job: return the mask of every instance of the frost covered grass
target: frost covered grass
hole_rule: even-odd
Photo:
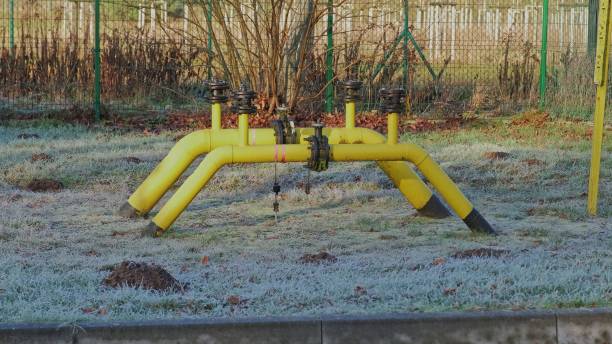
[[[599,218],[585,216],[589,154],[588,127],[583,123],[547,123],[543,125],[514,125],[506,118],[454,130],[403,136],[425,146],[489,221],[502,233],[497,237],[473,236],[458,218],[435,220],[420,218],[373,163],[333,164],[329,171],[311,175],[313,188],[309,196],[300,189],[306,172],[300,165],[277,165],[283,195],[277,224],[272,211],[273,165],[248,165],[225,167],[162,239],[140,238],[140,230],[148,223],[147,219],[128,220],[115,215],[116,210],[170,148],[175,132],[154,136],[48,123],[10,123],[0,128],[0,322],[144,319],[191,317],[223,317],[376,313],[389,312],[612,306],[612,143],[608,134],[604,144]],[[109,267],[124,260],[151,262],[165,267],[178,281],[190,283],[185,293],[160,293],[128,288],[112,289],[101,286]],[[454,252],[481,247],[508,249],[510,254],[497,258],[452,259]],[[62,192],[33,193],[24,188],[34,178],[53,178],[64,184]],[[299,263],[301,255],[325,250],[337,257],[337,261],[318,265]],[[507,159],[491,160],[484,157],[486,151],[503,151],[511,154]],[[32,161],[32,154],[47,153],[52,159]],[[37,134],[38,138],[18,139],[22,133]],[[238,295],[240,303],[227,300]],[[208,265],[201,262],[203,256],[209,257]]]

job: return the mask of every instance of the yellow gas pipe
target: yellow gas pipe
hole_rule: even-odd
[[[222,130],[221,129],[221,103],[216,103],[216,102],[211,105],[211,130],[216,131]]]
[[[151,234],[158,236],[168,229],[219,169],[226,164],[239,163],[292,162],[307,162],[311,154],[309,147],[305,145],[266,145],[264,146],[225,146],[217,148],[207,155],[194,172],[159,211],[147,228]],[[424,150],[413,144],[364,144],[360,145],[344,144],[330,145],[330,161],[408,161],[413,163],[433,185],[443,198],[472,231],[494,234],[494,230],[478,212],[448,176],[429,156]]]
[[[247,114],[240,114],[238,118],[238,120],[239,142],[240,146],[245,146],[249,144],[249,126],[248,121],[249,115]]]
[[[205,154],[216,148],[228,145],[270,145],[276,143],[275,133],[273,129],[248,129],[248,114],[241,114],[238,121],[239,129],[221,129],[221,103],[214,100],[211,110],[211,129],[200,130],[187,135],[181,139],[120,208],[119,214],[126,217],[142,216],[148,213],[198,156]],[[434,218],[442,218],[450,215],[444,206],[437,197],[405,162],[379,161],[378,165],[383,170],[412,206],[422,215]],[[355,100],[350,100],[345,103],[345,122],[346,128],[338,128],[324,129],[324,133],[329,139],[329,144],[346,143],[358,143],[375,144],[384,142],[384,136],[372,130],[363,128],[355,128]],[[300,144],[308,144],[305,138],[313,134],[314,130],[310,128],[296,128]],[[397,128],[393,137],[393,142],[397,142]]]

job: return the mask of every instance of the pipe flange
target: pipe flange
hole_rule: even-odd
[[[232,111],[242,114],[256,114],[256,107],[252,105],[256,97],[256,93],[250,89],[247,85],[243,83],[238,90],[233,93],[232,100]]]
[[[398,88],[390,89],[382,88],[379,92],[379,97],[381,101],[380,106],[380,110],[383,114],[390,113],[402,113],[403,111],[406,96],[404,88]]]
[[[328,169],[330,158],[330,148],[328,138],[322,134],[322,132],[324,125],[320,123],[313,124],[315,130],[315,134],[305,139],[309,143],[309,148],[311,152],[311,155],[307,163],[306,167],[311,170],[316,172],[320,172]]]
[[[227,102],[228,98],[225,92],[230,88],[227,82],[223,80],[217,80],[213,79],[205,82],[206,87],[207,86],[209,91],[208,100],[213,103],[223,103]]]
[[[360,91],[363,84],[363,82],[359,80],[349,79],[351,80],[346,80],[342,82],[342,84],[345,90],[345,96],[344,98],[345,102],[349,102],[356,101],[361,99]]]

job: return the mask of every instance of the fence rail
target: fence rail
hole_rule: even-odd
[[[378,89],[387,85],[402,85],[407,89],[413,112],[456,114],[467,111],[509,111],[513,106],[546,102],[569,111],[589,109],[594,95],[590,82],[598,0],[465,0],[445,1],[423,0],[382,0],[375,2],[360,0],[251,0],[0,0],[0,110],[7,112],[29,112],[80,109],[94,109],[98,115],[101,111],[200,111],[204,109],[202,81],[211,78],[225,78],[235,86],[248,81],[260,94],[260,106],[269,112],[282,103],[298,111],[333,111],[340,97],[335,94],[335,81],[347,78],[359,78],[365,82],[364,98],[367,106],[374,106]],[[576,85],[583,88],[576,97]]]

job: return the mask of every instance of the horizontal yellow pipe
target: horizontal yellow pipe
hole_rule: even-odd
[[[198,156],[205,154],[218,147],[237,144],[244,140],[245,132],[234,129],[226,129],[212,130],[204,129],[192,133],[181,139],[128,199],[129,207],[140,215],[148,213]],[[423,208],[432,198],[433,194],[409,165],[404,162],[381,161],[377,163],[413,207],[418,210]],[[385,136],[373,130],[362,128],[347,129],[343,128],[323,128],[323,134],[328,136],[330,144],[376,144],[385,142]],[[270,145],[275,143],[274,129],[250,129],[247,133],[248,145]],[[307,144],[306,138],[315,134],[313,128],[296,128],[297,133],[300,144]]]
[[[305,145],[272,145],[270,146],[248,146],[244,147],[224,146],[216,149],[207,155],[195,171],[183,184],[152,220],[153,224],[161,231],[168,229],[215,173],[219,169],[224,165],[234,163],[296,162],[306,162],[310,156],[310,149]],[[458,215],[463,219],[469,214],[473,206],[444,172],[427,154],[424,150],[413,144],[399,144],[391,146],[386,144],[365,144],[361,145],[346,144],[330,145],[331,161],[398,161],[403,160],[413,162],[429,180]]]

